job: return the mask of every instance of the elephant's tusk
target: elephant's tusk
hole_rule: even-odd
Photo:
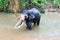
[[[21,25],[17,26],[15,26],[15,29],[18,29],[22,27],[24,23],[24,21]]]

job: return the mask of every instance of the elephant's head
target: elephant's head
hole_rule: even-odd
[[[23,24],[23,23],[25,20],[26,19],[29,17],[25,14],[21,14],[19,20],[15,26],[15,28],[20,28]]]
[[[26,14],[22,14],[21,13],[20,18],[19,20],[15,26],[15,28],[20,28],[23,24],[25,20],[29,18],[29,16]],[[31,19],[36,18],[34,16],[30,16],[30,20]]]

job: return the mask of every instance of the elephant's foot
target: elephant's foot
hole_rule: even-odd
[[[28,27],[25,28],[31,30],[33,29],[29,27]]]

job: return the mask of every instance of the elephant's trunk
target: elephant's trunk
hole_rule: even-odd
[[[23,23],[24,23],[25,15],[22,15],[22,13],[20,19],[15,26],[16,30],[17,29],[21,27],[22,27]]]

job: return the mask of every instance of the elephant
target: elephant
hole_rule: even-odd
[[[31,9],[22,11],[24,12],[22,13],[19,21],[16,25],[17,26],[21,25],[25,20],[27,27],[26,28],[30,30],[32,30],[32,23],[35,23],[33,24],[38,26],[40,22],[41,17],[41,13],[35,8],[33,8]]]

